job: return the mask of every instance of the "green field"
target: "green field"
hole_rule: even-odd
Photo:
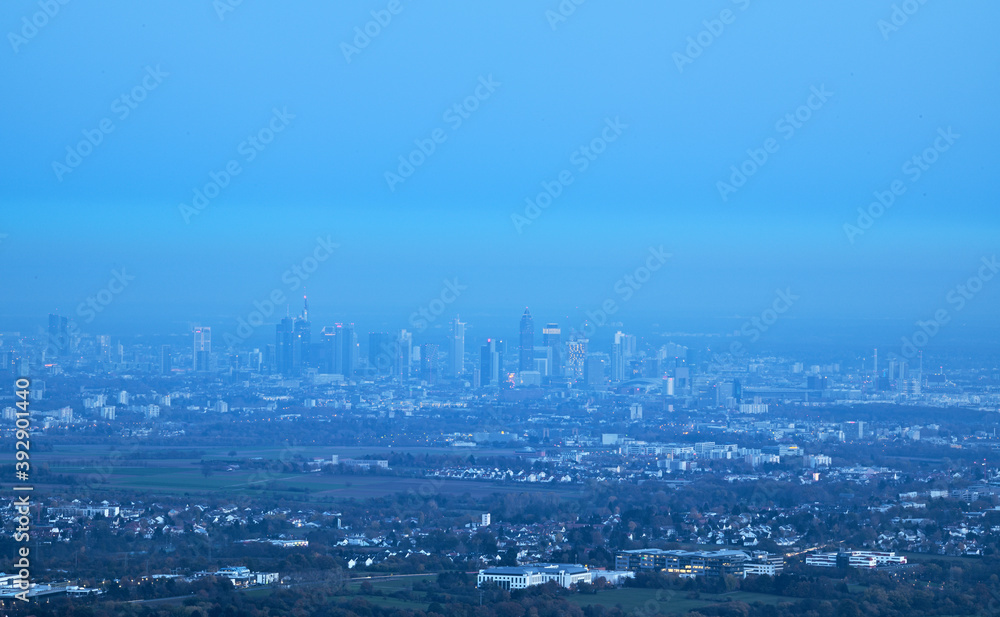
[[[36,457],[37,462],[46,464],[52,474],[71,478],[66,481],[47,485],[52,488],[75,492],[81,487],[159,494],[222,495],[232,496],[269,494],[278,497],[300,501],[375,498],[411,492],[421,495],[445,494],[458,495],[466,493],[479,497],[497,493],[546,492],[557,491],[567,499],[579,497],[580,487],[539,485],[507,484],[470,480],[444,480],[415,477],[421,470],[412,469],[407,477],[364,473],[336,475],[325,473],[286,473],[264,468],[295,457],[306,460],[321,456],[328,458],[334,450],[327,448],[307,448],[291,450],[279,447],[236,450],[236,456],[230,456],[231,448],[224,446],[194,449],[156,448],[151,451],[170,458],[131,459],[129,449],[118,454],[96,446],[62,446]],[[336,448],[336,452],[353,457],[369,454],[386,454],[396,449]],[[220,461],[243,465],[233,472],[218,468],[204,475],[202,461]],[[259,459],[248,465],[247,459]]]
[[[545,486],[505,485],[467,480],[439,480],[381,475],[331,475],[323,473],[281,473],[265,470],[216,471],[206,477],[195,460],[182,461],[151,461],[149,467],[99,467],[50,465],[50,473],[76,477],[80,485],[96,488],[131,490],[157,494],[172,493],[246,495],[264,492],[277,494],[285,497],[303,499],[306,495],[335,499],[379,497],[412,491],[418,494],[459,494],[468,493],[477,496],[509,492],[551,492],[553,487]],[[568,498],[573,498],[579,487],[554,487]],[[68,483],[64,488],[73,489]]]
[[[737,602],[773,604],[795,601],[795,599],[775,595],[745,592],[733,592],[725,594],[703,594],[697,599],[688,599],[685,592],[673,592],[667,590],[637,589],[624,588],[612,590],[602,591],[595,594],[576,594],[568,597],[569,601],[581,606],[600,605],[611,607],[620,606],[622,610],[629,612],[643,607],[646,614],[667,613],[678,613],[728,601]]]
[[[371,578],[367,577],[357,578],[349,580],[345,588],[352,591],[358,591],[362,583],[367,580],[371,582],[374,590],[389,593],[405,589],[409,591],[416,582],[424,580],[432,580],[436,579],[438,575],[436,574],[403,575]]]
[[[566,597],[568,601],[580,606],[601,605],[612,607],[620,606],[626,613],[642,608],[645,614],[668,613],[681,613],[719,603],[736,602],[775,604],[781,602],[793,602],[797,599],[773,595],[747,592],[733,592],[725,594],[703,594],[697,599],[689,599],[686,592],[674,592],[667,590],[637,589],[622,588],[603,591],[593,594],[572,594]],[[428,602],[419,591],[414,598],[409,600],[373,595],[360,595],[360,586],[365,579],[353,579],[347,583],[347,590],[376,605],[395,608],[426,609]],[[371,580],[374,591],[389,595],[401,590],[409,590],[415,582],[424,579],[433,579],[437,575],[408,575]]]
[[[355,594],[372,604],[388,608],[426,610],[429,603],[421,592],[414,592],[415,598],[410,600],[376,595],[364,595],[360,594],[361,583],[368,579],[362,578],[360,579],[353,579],[347,583],[346,590]],[[414,583],[423,580],[434,580],[438,574],[427,574],[425,575],[404,575],[381,578],[371,579],[374,591],[389,595],[402,590],[411,590]]]
[[[982,561],[983,557],[964,555],[958,555],[952,556],[910,552],[898,552],[898,554],[907,557],[908,563],[925,563],[932,560],[951,562],[959,565],[962,563],[977,562]]]

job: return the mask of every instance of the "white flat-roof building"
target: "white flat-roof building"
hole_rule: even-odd
[[[869,551],[851,551],[851,558],[857,557],[860,561],[866,561],[872,558],[877,566],[896,564],[906,564],[908,559],[904,556],[895,554],[895,552]]]
[[[550,581],[554,581],[560,585],[567,588],[574,584],[582,582],[591,583],[592,573],[585,567],[578,564],[548,564],[540,563],[519,566],[497,567],[480,570],[477,583],[479,587],[485,584],[495,584],[504,589],[510,590],[523,589],[531,586],[544,584]]]
[[[871,551],[845,551],[841,553],[817,553],[806,557],[805,561],[806,565],[825,567],[835,567],[840,563],[846,563],[850,567],[872,569],[881,566],[900,565],[908,563],[906,557],[901,555],[897,555],[893,552]]]
[[[806,565],[821,567],[837,567],[838,553],[815,553],[806,556],[805,561]]]

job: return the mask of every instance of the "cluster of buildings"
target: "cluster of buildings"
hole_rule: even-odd
[[[806,556],[805,564],[810,566],[834,568],[839,567],[846,567],[870,569],[887,566],[897,566],[907,564],[907,558],[901,555],[897,555],[893,552],[866,551],[860,550],[844,550],[836,552],[814,553]]]
[[[26,582],[17,574],[8,574],[0,572],[0,601],[13,600],[20,600],[31,601],[37,599],[65,596],[76,597],[94,596],[104,593],[103,590],[76,585],[72,585],[65,581],[43,583],[31,581]]]
[[[616,570],[629,571],[648,571],[665,572],[685,577],[708,576],[728,576],[765,575],[776,576],[784,571],[784,557],[761,551],[750,553],[738,550],[690,551],[682,550],[636,549],[616,552],[615,563]]]
[[[627,578],[634,577],[636,572],[665,572],[684,577],[708,577],[760,575],[776,576],[784,571],[784,557],[764,552],[749,553],[736,550],[694,551],[651,549],[617,551],[614,571],[592,570],[580,564],[534,563],[522,565],[493,567],[480,570],[477,579],[479,586],[494,585],[507,590],[515,590],[553,582],[567,588],[580,583],[591,583],[601,577],[614,586],[620,584]]]
[[[235,587],[246,587],[260,585],[268,585],[280,582],[280,575],[276,572],[254,572],[243,566],[226,566],[214,571],[202,571],[194,574],[192,578],[197,578],[209,576],[213,576],[230,580]]]

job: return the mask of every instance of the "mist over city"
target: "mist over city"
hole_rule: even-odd
[[[633,617],[940,616],[1000,614],[1000,226],[995,194],[1000,7],[983,0],[853,0],[829,5],[727,0],[700,3],[555,0],[538,3],[285,2],[8,0],[1,8],[0,282],[0,413],[5,446],[0,460],[0,608],[10,617],[260,617],[280,615],[347,617]]]

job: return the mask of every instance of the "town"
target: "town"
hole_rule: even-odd
[[[928,370],[895,356],[880,363],[876,355],[810,366],[804,359],[715,352],[656,337],[609,333],[604,345],[547,323],[538,342],[529,310],[522,315],[517,346],[491,336],[476,354],[465,353],[464,323],[453,318],[444,341],[415,345],[413,333],[371,333],[364,351],[351,324],[324,328],[322,343],[311,343],[307,304],[301,316],[277,324],[274,343],[253,350],[211,348],[211,328],[195,328],[185,348],[71,334],[68,320],[53,314],[40,335],[3,334],[3,365],[10,380],[32,375],[32,551],[39,568],[28,588],[31,597],[72,597],[77,602],[193,594],[213,579],[238,590],[278,588],[296,594],[324,580],[348,600],[359,593],[376,602],[382,580],[413,576],[409,588],[392,590],[415,606],[433,594],[420,580],[465,571],[467,588],[509,594],[552,584],[570,591],[597,589],[601,595],[646,592],[663,575],[696,593],[771,593],[777,588],[754,580],[828,580],[871,586],[872,576],[920,590],[960,568],[972,579],[993,565],[1000,542],[1000,439],[996,433],[1000,375],[965,361]],[[16,573],[2,580],[5,599],[20,591]],[[3,519],[11,533],[20,517],[12,502]],[[709,607],[724,597],[707,595],[696,606]],[[16,418],[12,397],[2,416]]]

